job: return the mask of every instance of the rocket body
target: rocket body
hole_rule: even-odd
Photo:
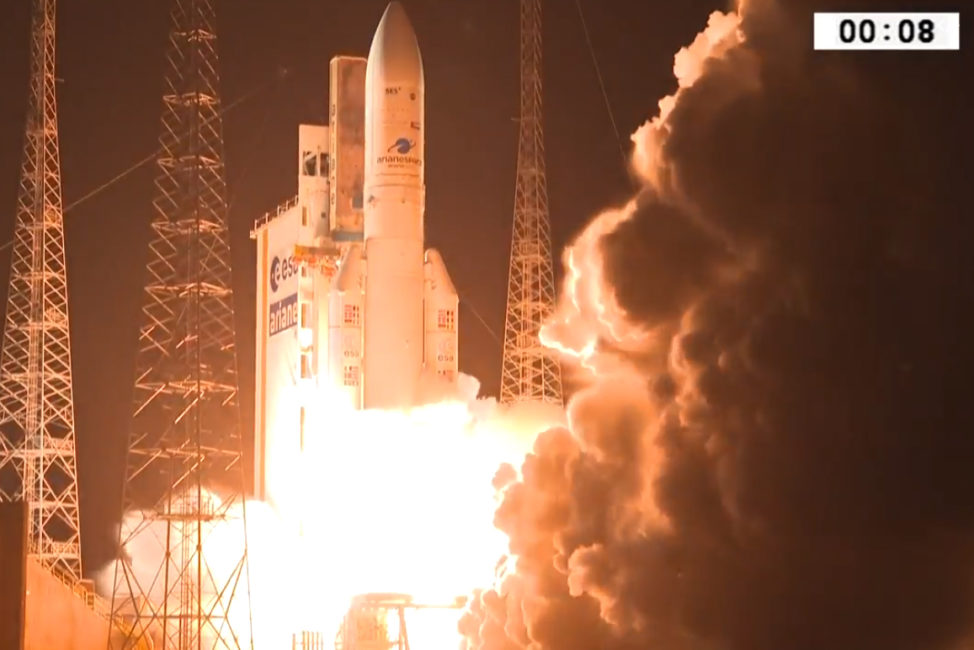
[[[364,110],[363,243],[353,243],[343,258],[329,298],[329,374],[332,385],[338,387],[353,408],[398,409],[413,407],[428,397],[427,378],[432,377],[433,385],[457,379],[457,294],[438,252],[424,250],[425,164],[424,74],[416,36],[400,3],[391,1],[382,16],[371,45],[365,69]]]
[[[401,5],[394,1],[388,5],[373,39],[366,68],[364,215],[365,257],[366,261],[364,337],[364,405],[368,408],[400,408],[412,405],[416,398],[423,361],[424,323],[423,303],[424,293],[423,224],[425,205],[424,165],[424,81],[421,57],[415,34]]]

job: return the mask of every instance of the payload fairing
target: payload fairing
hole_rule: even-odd
[[[256,495],[273,500],[275,478],[266,473],[282,456],[297,458],[303,445],[307,402],[332,403],[337,394],[352,408],[407,408],[421,402],[425,375],[432,383],[457,380],[458,296],[439,253],[424,249],[425,171],[424,75],[421,56],[414,31],[400,3],[392,1],[384,11],[367,58],[335,57],[331,63],[329,127],[304,125],[299,128],[299,195],[259,221],[251,236],[258,240],[258,299],[256,429]]]

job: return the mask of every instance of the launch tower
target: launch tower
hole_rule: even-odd
[[[15,227],[2,353],[0,357],[0,500],[25,500],[28,507],[28,551],[45,566],[76,584],[82,576],[67,290],[55,84],[55,0],[34,0],[32,12],[32,42],[30,92],[27,112],[25,145]]]
[[[121,526],[120,552],[135,538],[156,543],[161,565],[141,572],[126,561],[118,562],[113,598],[113,618],[123,623],[127,637],[121,647],[138,647],[150,637],[155,648],[239,647],[248,616],[229,617],[230,607],[247,609],[246,547],[242,525],[233,527],[241,537],[232,557],[220,556],[217,568],[203,552],[206,535],[224,519],[242,516],[245,479],[241,450],[228,231],[214,10],[212,0],[173,0],[156,186],[138,356],[123,502],[128,521]]]
[[[551,248],[542,123],[542,69],[541,0],[520,0],[520,121],[514,215],[503,354],[500,400],[504,403],[535,401],[562,404],[561,367],[551,351],[543,346],[538,336],[541,326],[553,310],[555,297]]]

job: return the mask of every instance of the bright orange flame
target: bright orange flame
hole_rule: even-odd
[[[299,466],[286,473],[292,483],[279,492],[293,496],[293,502],[276,504],[293,551],[284,560],[292,564],[286,573],[294,578],[287,587],[294,617],[274,636],[289,635],[295,628],[317,630],[332,634],[354,595],[369,592],[397,592],[412,594],[417,602],[447,603],[477,586],[490,585],[497,561],[506,551],[506,537],[492,526],[496,502],[491,480],[501,462],[519,463],[542,423],[534,422],[521,431],[499,418],[477,418],[465,403],[449,402],[417,408],[409,412],[349,410],[319,401],[307,403],[309,428]],[[442,640],[457,641],[456,612],[411,614],[410,621],[449,620]],[[264,534],[279,535],[281,531],[250,528],[251,545]],[[425,635],[432,635],[438,627],[426,625]],[[251,554],[255,564],[265,561]],[[413,640],[420,631],[410,630]]]
[[[564,412],[545,406],[525,406],[503,411],[491,401],[472,404],[449,402],[417,408],[409,412],[355,411],[320,401],[307,403],[306,444],[296,466],[283,468],[289,485],[273,486],[287,501],[274,506],[260,502],[247,503],[250,610],[243,584],[228,615],[236,632],[246,638],[252,622],[256,647],[290,647],[292,634],[302,631],[320,632],[330,645],[353,596],[368,592],[395,592],[411,594],[417,603],[448,604],[475,588],[492,585],[496,563],[507,551],[507,538],[491,524],[497,503],[491,480],[502,462],[518,466],[538,431],[564,422]],[[408,636],[413,647],[457,647],[459,611],[433,609],[407,612]],[[218,575],[229,574],[242,551],[242,512],[234,509],[224,521],[214,524],[205,534],[204,555]],[[156,572],[165,553],[158,533],[149,529],[126,547],[135,564]],[[110,594],[111,568],[103,572],[102,586]],[[127,521],[140,518],[138,513],[129,513]]]

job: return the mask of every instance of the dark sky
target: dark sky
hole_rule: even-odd
[[[73,204],[151,153],[157,144],[169,3],[164,0],[60,2],[58,21],[58,97],[67,244],[84,557],[90,572],[111,554],[131,396],[154,167],[146,164],[87,200]],[[475,308],[498,336],[502,336],[517,137],[518,17],[516,0],[406,0],[423,53],[427,85],[427,240],[441,250],[465,305]],[[293,164],[298,123],[326,120],[327,62],[333,54],[365,54],[385,0],[241,0],[216,3],[223,103],[248,97],[224,116],[244,433],[250,436],[253,403],[254,251],[248,235],[253,219],[296,192]],[[545,129],[554,251],[558,251],[598,209],[627,199],[629,187],[573,1],[545,3]],[[582,2],[620,133],[628,152],[628,135],[655,110],[655,101],[672,89],[672,55],[702,27],[709,12],[726,4],[713,0],[649,3],[624,0]],[[29,55],[29,2],[7,2],[0,29],[0,241],[10,239],[21,155]],[[485,393],[497,394],[501,344],[462,306],[461,369],[482,379]],[[5,297],[9,252],[0,256],[0,297]]]

